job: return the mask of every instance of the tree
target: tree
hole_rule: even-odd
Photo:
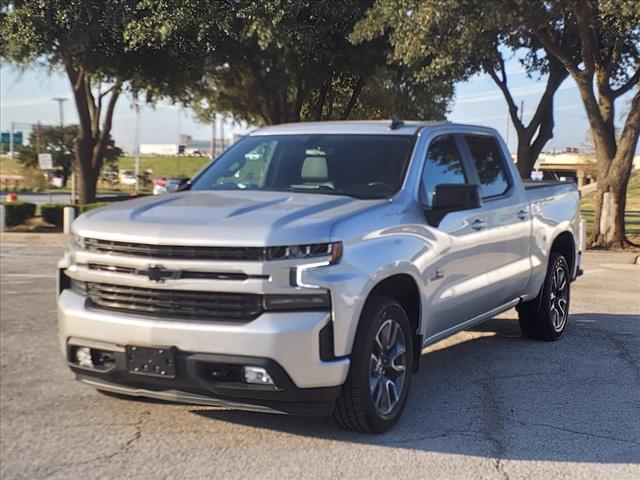
[[[75,140],[78,134],[78,125],[70,125],[65,127],[55,126],[38,126],[30,133],[29,144],[18,148],[18,160],[23,166],[33,168],[38,167],[37,153],[51,153],[54,167],[60,168],[62,173],[62,185],[66,186],[71,172],[77,168],[74,154]],[[121,149],[115,145],[114,141],[109,135],[105,150],[104,163],[114,164],[122,153]]]
[[[68,178],[72,170],[74,142],[77,134],[77,126],[68,126],[64,127],[54,126],[38,126],[30,133],[28,145],[18,147],[18,161],[24,166],[30,168],[34,168],[38,167],[37,153],[51,153],[54,166],[62,169],[63,186],[66,186]]]
[[[95,200],[97,182],[109,144],[115,106],[122,93],[127,90],[137,95],[143,91],[149,99],[164,95],[176,95],[184,90],[185,85],[195,82],[199,78],[197,65],[202,61],[196,54],[166,40],[161,48],[142,37],[140,29],[130,27],[134,19],[142,22],[148,13],[147,2],[132,0],[32,0],[3,3],[1,22],[1,56],[24,68],[43,63],[54,69],[62,69],[69,79],[79,120],[78,133],[75,140],[75,156],[79,173],[79,194],[81,204]]]
[[[541,0],[535,5],[527,4],[537,15],[529,26],[536,38],[563,66],[576,82],[584,105],[594,142],[598,169],[597,196],[594,225],[589,241],[592,246],[607,246],[624,247],[629,243],[625,235],[625,221],[624,217],[627,185],[631,172],[634,153],[637,148],[640,128],[640,9],[636,0],[578,0],[567,2]],[[616,100],[635,89],[620,135],[616,135],[615,116]],[[572,28],[579,32],[580,55],[577,61],[560,40],[566,30]]]
[[[449,79],[464,80],[479,72],[486,72],[500,89],[507,103],[509,115],[518,136],[517,154],[519,171],[524,178],[528,177],[542,148],[554,136],[553,99],[556,92],[568,75],[560,62],[546,52],[533,36],[522,35],[520,25],[529,12],[525,5],[511,5],[507,8],[497,8],[495,3],[482,0],[377,0],[367,14],[366,19],[358,24],[353,36],[354,41],[370,40],[381,35],[388,35],[393,46],[395,60],[412,65],[424,79]],[[546,77],[545,89],[528,124],[524,123],[509,87],[504,55],[517,52],[526,51],[520,60],[528,75],[538,78]],[[569,44],[573,42],[571,32],[567,31],[562,41]]]
[[[152,32],[166,32],[186,38],[200,44],[198,48],[207,59],[206,73],[202,82],[193,86],[191,98],[184,100],[195,107],[202,120],[210,121],[217,111],[252,124],[269,124],[296,121],[374,117],[416,112],[442,119],[451,93],[451,83],[434,85],[414,82],[407,69],[387,68],[388,41],[382,38],[356,45],[351,43],[348,36],[370,5],[372,1],[346,0],[320,1],[313,0],[297,1],[286,0],[215,2],[189,0],[177,2],[156,2],[152,8],[155,20],[143,26]],[[414,90],[413,98],[421,104],[406,109],[397,99],[410,88]],[[391,75],[403,75],[403,90],[389,83]],[[183,20],[182,25],[174,21],[176,17]]]

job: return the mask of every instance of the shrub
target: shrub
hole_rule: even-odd
[[[61,204],[45,204],[40,206],[40,212],[42,217],[47,223],[61,227],[63,226],[64,213],[63,212],[65,207],[71,206],[73,205]]]
[[[31,218],[35,215],[36,205],[32,203],[19,201],[15,202],[2,202],[5,208],[5,222],[7,226],[13,226],[23,224],[27,219]]]
[[[80,213],[84,213],[91,210],[102,207],[107,206],[113,204],[109,202],[96,202],[94,203],[90,203],[82,205],[79,207]]]

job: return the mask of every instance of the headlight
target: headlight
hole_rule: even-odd
[[[323,257],[330,257],[330,264],[334,264],[339,262],[342,252],[342,242],[334,242],[332,243],[311,244],[303,245],[275,247],[268,247],[266,250],[266,256],[267,260],[309,259]]]
[[[75,234],[71,236],[71,243],[72,247],[79,250],[83,250],[87,248],[86,247],[85,238],[81,236]]]

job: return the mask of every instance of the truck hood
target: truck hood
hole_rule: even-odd
[[[343,218],[382,204],[385,200],[362,200],[336,195],[233,190],[235,191],[209,191],[183,192],[142,198],[118,203],[83,214],[73,223],[73,232],[84,237],[152,244],[235,246],[268,246],[326,242],[331,240],[331,231],[334,224]]]

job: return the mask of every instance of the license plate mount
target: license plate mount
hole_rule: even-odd
[[[163,378],[175,378],[176,374],[175,363],[175,347],[150,347],[126,346],[127,369],[130,374]]]

